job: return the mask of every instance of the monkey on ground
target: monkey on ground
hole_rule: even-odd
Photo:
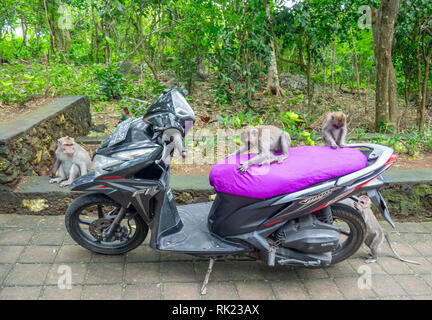
[[[344,147],[346,143],[345,142],[346,135],[347,133],[346,116],[343,112],[337,111],[339,112],[332,112],[328,114],[322,126],[322,134],[325,145],[328,145],[335,149],[339,146],[340,147]]]
[[[56,151],[56,161],[51,173],[50,183],[58,183],[61,187],[69,185],[73,182],[73,180],[83,175],[87,174],[87,172],[91,170],[91,160],[88,152],[75,142],[73,138],[67,136],[58,139],[58,145]],[[57,171],[59,171],[59,176],[55,179]]]
[[[371,201],[369,197],[364,195],[360,197],[358,202],[354,202],[354,206],[361,214],[366,224],[367,228],[367,232],[365,240],[365,244],[370,248],[372,257],[364,261],[367,263],[372,263],[377,261],[378,255],[380,248],[383,243],[385,238],[389,245],[396,258],[402,261],[415,264],[421,264],[415,261],[407,260],[401,257],[392,246],[389,236],[382,228],[372,211],[371,206]]]
[[[291,139],[289,133],[286,132],[272,125],[261,125],[256,127],[250,126],[245,127],[242,131],[240,137],[243,144],[239,150],[233,155],[237,155],[249,150],[256,146],[258,149],[259,154],[252,159],[242,164],[238,169],[240,173],[245,173],[250,166],[259,163],[260,165],[265,164],[269,164],[275,161],[281,164],[283,160],[288,157],[288,150],[291,145]],[[282,154],[278,156],[273,155],[278,152],[282,152]]]

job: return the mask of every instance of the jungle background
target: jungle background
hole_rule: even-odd
[[[222,128],[229,130],[240,129],[246,125],[273,124],[283,128],[291,134],[294,145],[322,143],[320,127],[326,112],[340,110],[348,114],[349,142],[368,141],[390,146],[398,153],[406,167],[410,166],[409,159],[421,161],[417,166],[432,169],[432,128],[431,124],[432,98],[431,60],[432,56],[432,2],[428,0],[377,0],[369,1],[315,0],[293,1],[261,0],[223,0],[219,1],[169,0],[160,1],[144,0],[0,0],[0,123],[34,109],[56,95],[86,95],[90,98],[94,128],[90,135],[108,135],[122,119],[129,115],[140,116],[164,89],[176,86],[189,90],[187,98],[196,113],[195,129],[204,128],[212,132]],[[214,139],[204,137],[195,143],[197,148],[215,144]]]

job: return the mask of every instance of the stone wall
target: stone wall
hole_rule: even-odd
[[[84,136],[89,132],[91,125],[91,117],[89,100],[87,96],[67,96],[56,98],[51,102],[26,115],[17,118],[10,122],[4,123],[0,125],[0,184],[10,187],[15,187],[23,176],[40,175],[49,175],[55,161],[55,153],[58,138],[68,135],[72,137]]]

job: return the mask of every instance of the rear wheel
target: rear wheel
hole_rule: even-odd
[[[337,249],[332,252],[332,260],[331,264],[335,264],[347,259],[355,253],[359,249],[363,242],[366,235],[366,226],[364,220],[358,211],[347,205],[339,203],[331,206],[333,221],[333,225],[337,226],[341,228],[340,238],[339,241],[340,243]]]
[[[128,210],[124,218],[116,228],[112,236],[108,239],[105,235],[104,231],[108,229],[119,212],[122,206],[103,194],[89,194],[80,197],[73,201],[66,211],[65,218],[65,223],[67,230],[73,239],[79,244],[85,248],[98,253],[113,255],[122,254],[134,249],[142,243],[146,237],[148,232],[148,226],[137,212]]]

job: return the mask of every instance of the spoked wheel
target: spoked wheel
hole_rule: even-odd
[[[339,203],[331,206],[333,219],[333,225],[337,226],[341,228],[340,238],[339,240],[340,244],[336,250],[332,252],[332,260],[331,264],[335,264],[348,258],[355,253],[359,249],[363,242],[366,234],[366,225],[361,215],[353,208],[347,205]]]
[[[113,255],[122,254],[134,249],[142,243],[146,237],[148,232],[148,226],[137,212],[127,211],[121,222],[113,228],[113,232],[108,236],[108,231],[114,220],[120,212],[121,206],[113,200],[102,194],[90,194],[79,197],[68,207],[65,217],[65,222],[67,230],[73,239],[82,246],[94,252]]]

